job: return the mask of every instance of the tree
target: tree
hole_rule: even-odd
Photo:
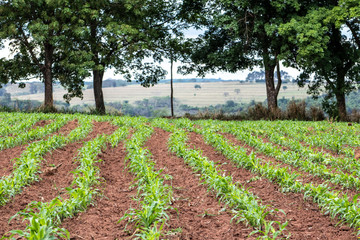
[[[240,89],[234,89],[234,91],[237,95],[238,94],[240,93]]]
[[[162,48],[163,52],[162,55],[169,58],[170,60],[170,92],[171,112],[171,116],[174,117],[174,98],[173,93],[174,95],[173,82],[173,67],[174,61],[180,60],[184,60],[186,59],[188,54],[189,54],[190,49],[187,41],[184,41],[183,35],[180,31],[176,36],[168,36],[163,47]],[[173,28],[179,29],[183,29],[187,26],[181,23],[173,26]]]
[[[359,49],[360,45],[360,2],[356,0],[339,0],[337,5],[332,8],[329,12],[329,14],[326,21],[332,22],[335,23],[337,28],[346,27],[352,35],[352,39]]]
[[[280,33],[287,36],[297,45],[297,49],[296,53],[290,53],[287,58],[288,64],[298,68],[302,72],[297,80],[300,86],[304,86],[308,81],[308,92],[317,98],[323,90],[326,94],[323,105],[330,112],[334,113],[342,121],[347,121],[346,102],[346,95],[355,89],[360,82],[359,67],[360,54],[359,47],[356,42],[356,34],[348,38],[341,29],[332,16],[332,12],[337,6],[335,1],[324,1],[323,5],[314,10],[310,10],[305,16],[292,19],[289,23],[283,25],[280,29]],[[355,24],[353,19],[348,19],[353,25],[354,29],[359,27],[359,23]],[[336,100],[336,105],[331,104],[331,100],[334,96]],[[310,79],[311,74],[314,74],[314,78]],[[336,111],[329,109],[335,107]]]
[[[79,59],[80,54],[72,52],[72,45],[67,42],[66,35],[72,33],[72,29],[75,27],[73,7],[74,1],[70,5],[69,1],[62,0],[54,1],[37,0],[35,1],[2,1],[0,4],[0,39],[9,41],[9,46],[14,55],[12,59],[2,59],[0,68],[4,70],[1,74],[1,79],[2,83],[13,83],[30,79],[38,78],[43,81],[45,86],[44,107],[48,109],[53,109],[53,80],[58,80],[70,91],[68,96],[81,96],[81,88],[78,83],[88,74],[84,72],[78,71],[78,66],[85,62],[83,58]]]
[[[201,89],[201,85],[197,84],[195,84],[194,87],[196,90],[200,90]]]
[[[201,75],[210,72],[214,72],[219,70],[233,72],[259,66],[264,68],[268,106],[271,111],[277,110],[277,98],[281,85],[281,79],[276,86],[274,80],[274,71],[276,66],[279,66],[280,59],[283,49],[293,48],[293,46],[289,45],[287,39],[278,34],[277,27],[282,23],[286,23],[299,9],[299,4],[295,1],[271,1],[269,0],[241,1],[215,0],[213,1],[207,1],[202,6],[202,12],[204,17],[197,20],[197,24],[204,26],[207,30],[194,44],[194,53],[192,57],[194,64],[187,68],[191,71],[196,71]]]
[[[254,71],[249,73],[246,78],[246,81],[251,82],[255,82],[259,80],[266,82],[265,81],[265,72],[262,70],[258,71]]]
[[[167,37],[170,34],[171,24],[175,19],[174,11],[177,9],[178,3],[174,0],[169,1],[151,0],[139,0],[135,1],[131,0],[120,1],[98,0],[86,1],[83,6],[79,9],[78,13],[84,24],[83,33],[76,39],[80,49],[88,53],[93,63],[90,69],[93,77],[93,86],[96,110],[101,114],[105,113],[105,106],[102,85],[105,70],[109,68],[114,68],[117,73],[123,74],[125,78],[129,81],[134,79],[146,87],[152,86],[165,76],[166,71],[153,63],[162,61],[162,48]],[[143,62],[147,58],[153,58],[153,61]]]

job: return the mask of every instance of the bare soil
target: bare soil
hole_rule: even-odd
[[[101,176],[104,180],[102,196],[96,199],[95,205],[88,208],[86,212],[81,213],[71,219],[65,219],[62,225],[65,228],[69,231],[72,240],[91,239],[131,239],[132,231],[124,231],[125,221],[118,223],[119,220],[134,203],[132,197],[136,195],[136,188],[129,189],[134,178],[125,168],[125,164],[124,160],[126,153],[123,144],[118,144],[120,145],[114,148],[109,147],[104,153],[98,157],[103,160],[99,165]]]
[[[0,152],[0,177],[2,177],[10,174],[13,170],[13,165],[16,159],[20,157],[22,153],[30,143],[35,141],[31,141],[27,143],[22,145],[11,148],[5,149],[1,151]],[[61,134],[66,135],[69,133],[78,126],[77,120],[72,120],[74,121],[71,121],[66,124],[56,132],[48,136],[50,136],[56,134]],[[36,123],[39,126],[43,126],[47,123],[45,122],[51,120],[42,120],[40,124],[40,122]]]
[[[249,171],[236,167],[231,160],[227,159],[221,154],[215,151],[215,149],[204,142],[203,138],[199,135],[191,132],[190,137],[190,144],[192,144],[203,151],[203,155],[207,157],[211,160],[218,163],[220,169],[233,177],[234,181],[238,182],[241,184],[251,192],[260,198],[263,204],[271,206],[270,208],[276,208],[281,209],[287,214],[277,213],[276,216],[276,220],[283,222],[288,221],[289,223],[286,228],[291,234],[291,239],[344,239],[356,239],[356,236],[352,233],[356,231],[346,226],[335,226],[337,222],[336,220],[332,220],[328,215],[323,215],[319,210],[318,206],[312,202],[303,200],[303,195],[298,193],[282,193],[277,185],[264,178],[259,178],[257,177]]]
[[[190,167],[185,164],[184,160],[177,157],[168,151],[167,143],[170,133],[155,127],[155,132],[145,146],[149,149],[153,156],[157,169],[163,169],[163,174],[168,174],[172,176],[172,180],[167,181],[167,184],[172,186],[174,193],[174,201],[172,206],[177,210],[170,211],[168,224],[163,231],[168,234],[163,237],[166,239],[245,239],[254,229],[241,223],[240,224],[230,223],[233,215],[227,211],[221,212],[223,207],[211,192],[208,192],[205,185],[200,184],[199,175],[193,172]]]
[[[11,202],[4,206],[0,206],[0,216],[4,219],[0,223],[0,236],[11,230],[18,229],[24,229],[27,223],[20,220],[14,219],[8,224],[9,219],[18,212],[26,207],[31,201],[38,201],[45,202],[50,201],[57,196],[65,193],[64,188],[69,186],[72,182],[73,176],[71,172],[77,167],[73,162],[73,160],[76,156],[79,149],[83,146],[83,142],[88,141],[94,138],[99,134],[110,134],[117,128],[109,123],[98,122],[94,122],[93,130],[84,140],[74,143],[69,144],[61,149],[56,149],[44,156],[45,160],[42,165],[42,171],[39,176],[41,180],[25,188],[22,193],[16,196]],[[67,134],[77,126],[77,121],[71,121],[57,132],[57,134]]]
[[[325,179],[313,175],[300,169],[299,167],[295,167],[289,164],[283,162],[260,152],[255,148],[248,145],[242,141],[238,140],[233,134],[226,133],[221,134],[229,140],[236,145],[241,146],[246,149],[248,154],[252,152],[256,153],[256,157],[273,164],[279,164],[280,167],[290,169],[289,173],[290,172],[295,172],[301,174],[298,178],[301,182],[306,183],[312,183],[318,185],[323,183],[327,183],[329,187],[333,190],[341,192],[341,194],[347,194],[350,201],[356,194],[360,192],[355,189],[350,189],[338,184],[334,184],[329,182]],[[270,143],[277,147],[285,151],[289,149],[280,145],[271,142],[266,138],[261,139],[266,143]],[[337,173],[334,170],[333,173]]]
[[[172,186],[174,193],[173,206],[176,210],[169,211],[169,220],[164,227],[162,239],[245,239],[254,230],[243,223],[230,222],[233,216],[229,210],[222,211],[224,206],[219,202],[211,191],[207,191],[206,187],[200,183],[199,174],[193,173],[189,166],[183,160],[170,153],[167,147],[168,132],[155,128],[155,132],[146,144],[152,154],[158,170],[163,169],[162,174],[169,174],[173,178],[165,182]],[[278,212],[268,218],[282,222],[289,221],[287,228],[291,235],[290,239],[335,239],[339,240],[356,239],[355,230],[345,226],[336,226],[337,219],[333,220],[327,215],[321,213],[317,205],[310,201],[305,201],[302,194],[290,193],[282,193],[279,186],[244,169],[238,168],[228,159],[204,142],[203,138],[199,134],[191,133],[189,142],[191,146],[201,149],[204,156],[215,162],[224,173],[232,176],[234,180],[242,185],[259,198],[263,204],[269,205],[269,209],[283,209],[287,215]],[[135,177],[126,170],[124,159],[126,154],[123,144],[113,148],[109,147],[98,157],[103,160],[97,164],[100,169],[100,175],[105,181],[100,188],[102,193],[86,211],[70,219],[65,219],[61,227],[66,228],[70,233],[72,240],[93,239],[132,239],[136,233],[133,224],[128,224],[127,231],[123,231],[127,221],[117,222],[130,207],[136,207],[137,203],[133,199],[138,189],[130,187]],[[53,151],[45,156],[40,175],[41,180],[27,187],[8,204],[0,208],[0,236],[13,229],[24,229],[26,223],[15,219],[8,224],[8,219],[16,213],[24,208],[32,201],[49,201],[60,194],[66,198],[66,192],[64,188],[70,185],[73,179],[72,171],[78,166],[73,161],[84,142],[93,139],[99,134],[110,134],[117,129],[109,123],[94,122],[93,131],[83,140]],[[27,145],[11,148],[0,152],[0,172],[4,175],[11,173],[12,169],[11,160],[20,155]],[[67,134],[78,125],[77,121],[71,121],[55,134]],[[229,134],[229,140],[246,148],[249,154],[254,149],[236,140],[234,136]],[[278,162],[274,159],[260,154],[256,155],[266,161]],[[310,175],[306,175],[305,181],[312,181],[317,183],[317,179]],[[259,236],[254,234],[250,239]]]

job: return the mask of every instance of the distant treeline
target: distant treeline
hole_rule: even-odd
[[[241,80],[223,80],[220,78],[189,78],[187,79],[173,79],[173,83],[194,83],[223,82],[241,82]],[[136,82],[129,82],[124,80],[114,79],[107,79],[103,81],[103,83],[102,87],[105,88],[117,87],[121,87],[129,85],[140,84]],[[93,87],[93,83],[91,82],[84,82],[86,89],[92,89]],[[159,80],[159,84],[170,84],[170,79]]]
[[[183,104],[175,98],[174,100],[175,116],[203,115],[210,116],[224,115],[231,116],[241,116],[242,119],[267,119],[275,116],[268,115],[266,101],[260,102],[252,101],[248,103],[240,102],[236,102],[232,100],[228,100],[225,104],[219,104],[206,107],[197,107]],[[329,105],[325,108],[321,107],[324,100],[324,96],[320,96],[317,100],[310,97],[303,100],[288,99],[283,97],[278,100],[279,109],[281,112],[281,118],[286,119],[312,120],[313,119],[320,120],[325,117],[332,118],[336,117],[336,103],[335,99],[331,101]],[[158,117],[170,115],[170,97],[153,97],[134,102],[133,104],[128,101],[112,102],[105,103],[109,113],[116,114],[121,114],[133,116]],[[32,100],[20,100],[10,101],[8,94],[3,94],[0,98],[0,105],[3,109],[10,111],[34,111],[41,106],[41,102]],[[81,105],[71,106],[63,102],[57,101],[54,105],[62,112],[95,112],[94,106],[85,104]],[[358,113],[360,102],[360,91],[350,93],[347,97],[347,111],[351,116]],[[300,114],[302,110],[305,114]],[[288,115],[296,116],[292,118]],[[316,114],[316,119],[313,115]]]

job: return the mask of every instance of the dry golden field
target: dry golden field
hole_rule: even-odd
[[[236,102],[250,102],[251,100],[262,101],[266,100],[266,95],[265,84],[259,83],[255,84],[251,83],[241,84],[237,82],[218,82],[212,83],[174,83],[174,97],[183,104],[200,107],[219,104],[222,104],[229,100],[232,100]],[[127,101],[134,103],[135,101],[153,97],[162,97],[170,95],[170,84],[158,84],[153,87],[145,88],[139,85],[131,85],[123,87],[109,88],[105,88],[103,89],[106,102]],[[285,91],[282,87],[279,96],[280,97],[300,99],[307,97],[306,90],[305,88],[300,88],[295,84],[286,84],[287,88]],[[84,92],[84,98],[83,100],[76,98],[71,101],[71,105],[86,104],[92,105],[94,103],[93,90],[87,88]],[[16,96],[12,97],[12,99],[29,100],[36,100],[43,101],[43,93],[39,94]],[[55,89],[54,98],[56,100],[63,101],[62,96],[66,93],[65,90],[59,89]],[[196,84],[200,85],[202,89],[194,89]],[[240,89],[239,93],[235,93],[235,89]]]

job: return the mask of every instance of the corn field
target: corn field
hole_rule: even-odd
[[[360,207],[359,203],[360,183],[360,126],[355,124],[323,122],[279,121],[233,121],[173,119],[118,116],[103,116],[30,113],[0,113],[0,236],[4,239],[325,239],[357,239],[360,226]]]

